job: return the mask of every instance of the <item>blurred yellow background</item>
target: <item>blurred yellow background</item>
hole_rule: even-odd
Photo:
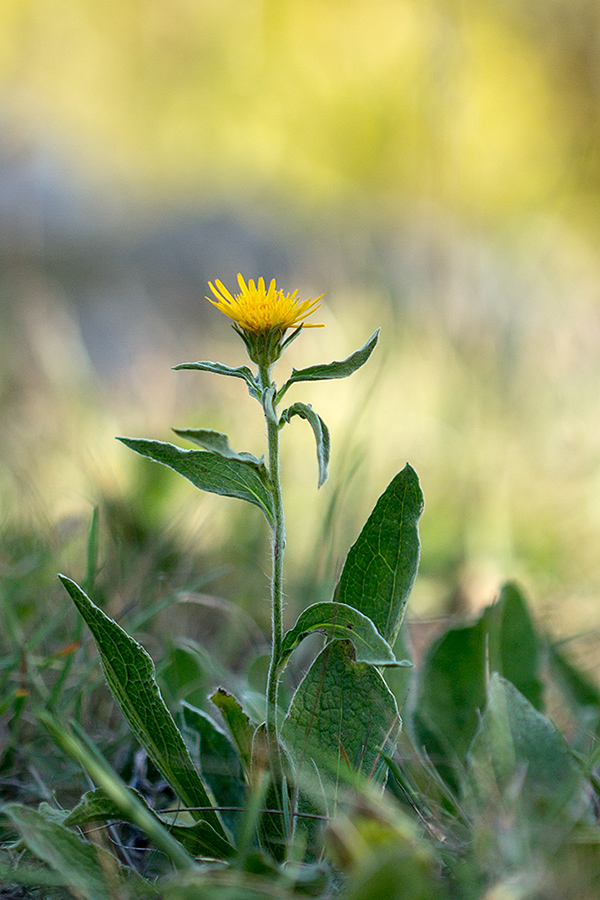
[[[414,598],[413,615],[468,609],[489,602],[502,578],[517,577],[552,624],[575,633],[600,625],[600,264],[600,6],[590,0],[179,0],[3,0],[0,4],[0,255],[2,472],[3,526],[85,516],[102,492],[127,497],[142,469],[111,437],[118,432],[169,440],[169,425],[214,427],[230,432],[235,448],[261,452],[259,412],[240,388],[204,375],[168,371],[176,363],[204,357],[241,365],[244,347],[204,300],[206,281],[220,278],[233,289],[235,275],[276,277],[279,286],[311,296],[325,292],[322,332],[308,332],[290,349],[288,364],[299,365],[345,357],[382,324],[381,344],[370,365],[349,381],[295,389],[332,425],[332,480],[318,497],[312,436],[296,422],[285,431],[289,498],[290,584],[312,567],[330,579],[378,494],[408,458],[421,476],[425,497],[422,574]],[[233,532],[237,504],[198,496],[172,476],[160,515],[209,551],[223,546]],[[263,528],[254,511],[242,514],[249,528]],[[333,505],[341,514],[334,528],[326,517]]]

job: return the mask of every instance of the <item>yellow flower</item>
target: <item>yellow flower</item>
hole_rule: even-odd
[[[208,285],[217,299],[205,298],[225,315],[234,320],[232,324],[248,336],[265,335],[277,329],[281,338],[289,328],[315,327],[324,327],[303,321],[319,307],[323,295],[314,300],[299,301],[297,290],[289,294],[277,289],[274,278],[267,289],[263,278],[259,278],[257,285],[251,278],[247,285],[242,275],[238,274],[240,293],[234,296],[226,288],[221,281],[215,280],[216,288],[210,281]]]

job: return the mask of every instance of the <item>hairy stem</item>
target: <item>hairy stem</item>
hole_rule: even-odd
[[[279,769],[278,729],[277,714],[278,698],[279,666],[283,637],[283,568],[286,539],[283,501],[281,488],[279,450],[279,428],[277,423],[272,421],[265,412],[268,443],[268,460],[274,506],[274,521],[272,533],[272,565],[271,588],[272,612],[272,650],[267,685],[267,703],[266,726],[272,766],[275,770]],[[260,367],[260,375],[263,392],[271,385],[269,367]]]

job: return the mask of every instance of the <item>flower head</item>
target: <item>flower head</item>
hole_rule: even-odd
[[[240,293],[232,295],[220,280],[216,280],[215,286],[209,282],[209,286],[216,299],[209,297],[205,298],[232,320],[232,325],[245,341],[250,357],[256,363],[269,365],[277,359],[285,348],[303,327],[322,327],[322,325],[306,322],[306,318],[319,308],[322,297],[300,301],[297,290],[287,294],[277,288],[274,278],[267,289],[263,278],[259,278],[257,284],[251,279],[246,283],[242,275],[238,274]],[[294,327],[295,333],[283,342],[286,331]]]

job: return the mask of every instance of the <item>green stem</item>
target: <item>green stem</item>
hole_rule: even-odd
[[[272,650],[267,685],[267,703],[266,726],[272,766],[276,772],[280,768],[279,757],[277,710],[278,706],[279,666],[283,639],[283,566],[286,541],[284,512],[280,474],[279,447],[279,428],[277,423],[272,421],[265,412],[268,443],[268,459],[272,493],[274,502],[274,522],[272,532],[272,566],[271,589],[272,611]],[[271,386],[270,367],[260,367],[259,371],[263,391]]]

